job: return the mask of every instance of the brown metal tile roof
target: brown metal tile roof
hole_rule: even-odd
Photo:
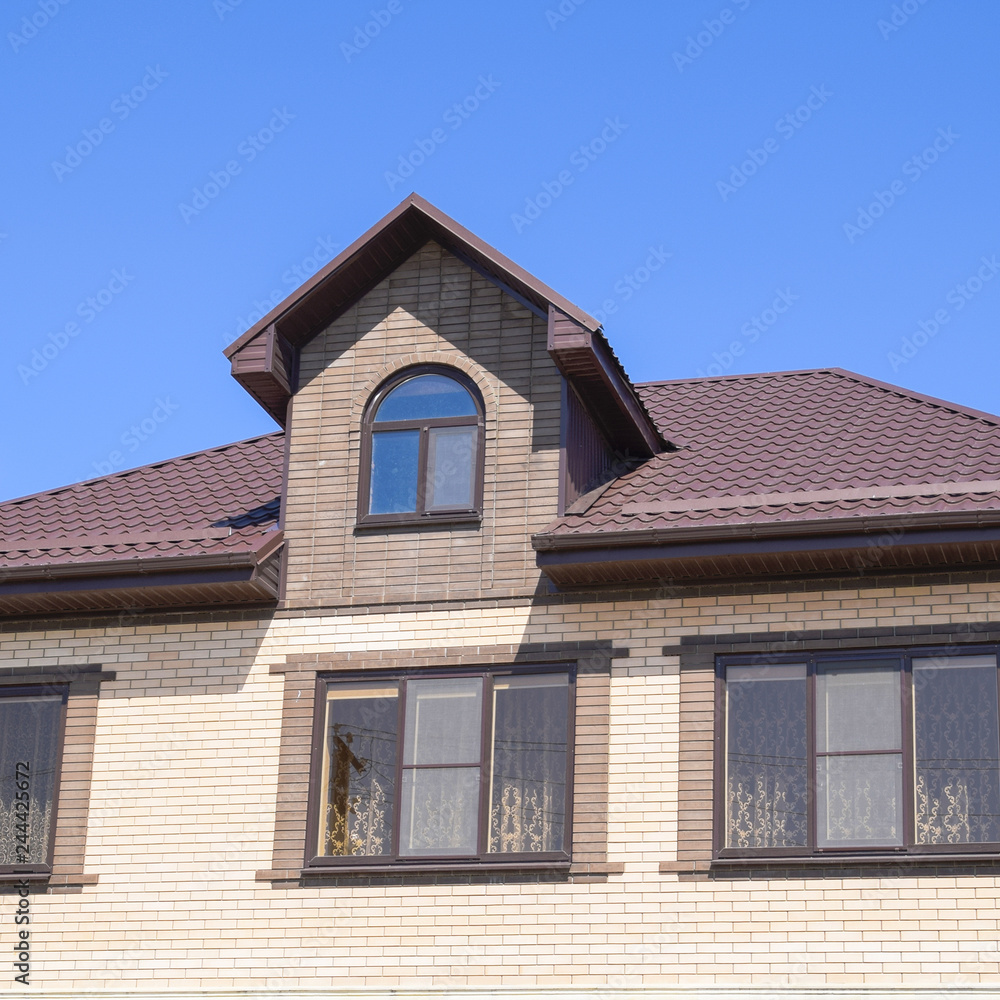
[[[76,567],[97,569],[100,564],[213,556],[223,559],[259,552],[274,535],[282,486],[284,435],[278,432],[61,488],[0,503],[0,571],[9,577],[31,569]]]
[[[764,545],[766,539],[819,538],[796,557],[771,555],[771,572],[828,570],[847,563],[848,536],[901,525],[909,533],[879,550],[879,565],[944,565],[955,558],[940,546],[978,545],[961,558],[975,562],[1000,557],[1000,418],[835,369],[647,383],[636,390],[664,436],[678,445],[585,497],[534,540],[541,566],[558,582],[612,582],[656,574],[698,575],[711,557],[717,576],[760,572],[760,558],[738,555],[731,545]],[[118,605],[137,587],[148,587],[147,603],[257,601],[273,595],[285,435],[279,432],[0,504],[0,586],[12,610]],[[103,596],[77,577],[107,577]],[[691,548],[699,538],[726,549],[718,552]],[[30,581],[62,581],[35,587]]]
[[[639,384],[637,391],[665,437],[680,447],[678,451],[663,453],[580,501],[536,539],[536,549],[591,539],[629,543],[627,537],[665,531],[662,539],[705,536],[707,531],[785,531],[843,529],[852,522],[897,515],[920,521],[964,515],[974,525],[988,512],[1000,511],[1000,418],[837,369],[829,369]]]

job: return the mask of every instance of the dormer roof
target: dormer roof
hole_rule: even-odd
[[[412,194],[226,349],[233,375],[283,427],[288,402],[296,389],[297,351],[430,240],[437,243],[548,322],[548,348],[553,360],[577,391],[594,420],[617,450],[644,459],[668,447],[603,335],[598,321],[416,194]]]

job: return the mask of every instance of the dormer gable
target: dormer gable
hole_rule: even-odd
[[[300,349],[428,242],[432,240],[548,323],[548,352],[613,452],[641,460],[668,448],[603,335],[598,321],[417,195],[411,195],[226,349],[233,375],[280,425],[286,424],[288,402],[298,387]]]

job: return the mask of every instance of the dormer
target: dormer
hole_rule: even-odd
[[[631,468],[667,447],[608,345],[597,321],[417,196],[412,195],[227,349],[234,376],[287,431],[288,478],[282,522],[287,537],[285,598],[298,605],[410,600],[431,594],[443,597],[532,594],[540,580],[529,538],[596,484]]]

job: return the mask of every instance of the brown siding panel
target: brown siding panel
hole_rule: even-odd
[[[573,388],[566,386],[566,424],[565,431],[566,463],[565,506],[608,479],[615,460],[613,452],[587,412]]]
[[[679,709],[680,713],[677,862],[705,862],[711,860],[714,807],[715,669],[713,656],[682,656]]]

